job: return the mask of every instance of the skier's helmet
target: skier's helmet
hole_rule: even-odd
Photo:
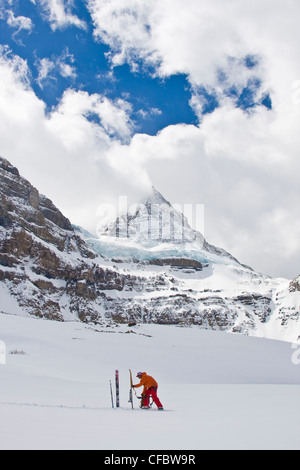
[[[137,375],[138,379],[139,378],[141,377],[143,373],[142,372],[138,372]]]

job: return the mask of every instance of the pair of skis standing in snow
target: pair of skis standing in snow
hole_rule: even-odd
[[[150,404],[150,397],[156,405],[159,410],[163,410],[163,406],[160,401],[157,395],[157,391],[158,385],[154,378],[146,374],[146,372],[138,372],[137,376],[140,380],[140,383],[136,385],[133,384],[132,373],[129,369],[130,375],[130,383],[131,389],[130,387],[129,403],[130,401],[133,409],[133,389],[136,395],[135,388],[143,386],[144,388],[142,393],[141,402],[141,408],[145,409],[149,409],[151,405]]]
[[[158,385],[154,378],[148,375],[144,372],[138,372],[137,376],[140,380],[140,383],[135,385],[133,383],[132,373],[129,368],[130,376],[130,384],[129,401],[131,404],[133,410],[133,390],[136,394],[135,388],[139,387],[144,386],[142,397],[137,397],[141,399],[141,408],[146,409],[150,408],[154,402],[159,410],[163,410],[163,407],[157,395],[157,391]],[[119,397],[119,372],[120,371],[116,370],[115,378],[116,382],[116,406],[119,407],[120,406]],[[110,382],[110,386],[112,406],[114,408],[113,394],[111,380]],[[150,405],[150,397],[153,401]]]

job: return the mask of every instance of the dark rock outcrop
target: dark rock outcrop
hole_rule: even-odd
[[[298,276],[290,283],[289,287],[289,291],[291,292],[295,292],[300,291],[300,275]]]
[[[184,258],[177,259],[179,258],[167,258],[165,259],[153,259],[148,262],[150,265],[165,266],[171,266],[180,269],[189,269],[202,270],[203,268],[202,264],[198,261]]]

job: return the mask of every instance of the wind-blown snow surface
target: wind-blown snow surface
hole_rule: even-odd
[[[292,356],[295,352],[290,343],[202,330],[197,328],[183,328],[172,326],[146,325],[130,328],[125,326],[101,328],[76,322],[61,323],[0,313],[0,339],[7,344],[7,364],[0,367],[0,449],[103,449],[107,450],[164,449],[300,449],[300,366],[293,365]],[[128,401],[129,378],[128,369],[146,371],[159,381],[159,396],[165,407],[165,412],[139,410],[137,401],[133,412]],[[120,370],[121,409],[111,409],[109,380],[113,381],[115,368]]]

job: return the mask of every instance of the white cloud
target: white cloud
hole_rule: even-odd
[[[50,80],[56,80],[56,74],[58,74],[65,78],[75,79],[77,75],[75,66],[73,65],[74,61],[74,56],[68,52],[68,48],[66,48],[61,55],[57,57],[53,56],[51,58],[44,58],[36,60],[36,66],[38,70],[38,76],[37,81],[41,89],[45,87],[43,86]]]
[[[73,0],[39,0],[46,13],[52,29],[55,31],[57,29],[61,29],[70,26],[75,26],[81,29],[86,29],[86,23],[73,13],[72,14]]]
[[[111,46],[113,64],[128,62],[134,67],[142,60],[155,67],[158,74],[164,76],[176,73],[188,73],[195,83],[211,83],[214,78],[216,69],[226,64],[227,56],[240,57],[241,47],[241,39],[232,23],[237,19],[231,16],[234,9],[231,1],[227,5],[225,10],[220,0],[201,1],[191,0],[184,2],[180,0],[130,0],[125,3],[121,0],[88,0],[88,4],[95,26],[95,35]]]
[[[74,67],[71,65],[63,62],[59,64],[60,72],[61,76],[65,78],[76,78],[76,71]]]
[[[156,63],[158,58],[154,49],[153,51],[149,18],[153,6],[155,6],[155,0],[128,0],[125,2],[122,0],[104,0],[100,2],[97,0],[88,0],[87,3],[91,11],[95,26],[94,35],[111,46],[112,52],[110,56],[114,65],[119,65],[127,61],[136,69],[135,59],[143,58],[144,60]]]
[[[2,67],[1,80],[1,84],[3,88],[2,93],[2,97],[4,94],[5,98],[9,92],[9,84],[10,82],[13,89],[17,84],[21,84],[24,90],[31,92],[27,62],[18,56],[12,54],[9,46],[5,45],[0,45],[0,66]]]
[[[142,62],[152,66],[157,74],[162,77],[178,73],[186,73],[194,90],[193,105],[201,117],[202,105],[196,89],[201,86],[215,93],[221,105],[226,93],[233,85],[239,92],[254,78],[261,80],[261,85],[257,90],[257,100],[265,93],[270,93],[275,109],[290,100],[292,82],[299,79],[300,74],[299,55],[300,33],[297,20],[300,8],[298,0],[290,0],[287,5],[284,0],[254,0],[247,4],[238,0],[229,0],[225,5],[223,0],[186,0],[133,0],[127,1],[124,7],[124,0],[87,0],[95,27],[94,34],[111,47],[112,63],[117,64],[127,62],[134,68],[138,67]],[[245,57],[253,57],[256,62],[255,67],[245,67]],[[219,80],[222,72],[223,82]]]
[[[228,62],[228,58],[242,59],[246,54],[263,55],[268,47],[274,50],[280,44],[283,49],[281,38],[278,34],[278,29],[285,33],[287,41],[294,40],[299,37],[297,25],[297,11],[299,7],[297,0],[291,0],[288,5],[282,0],[254,0],[247,5],[239,0],[229,0],[225,6],[223,0],[188,0],[184,2],[180,0],[128,0],[125,5],[123,0],[88,0],[87,3],[95,25],[94,33],[112,48],[113,62],[118,64],[127,61],[132,64],[138,63],[141,59],[156,67],[157,74],[164,76],[179,73],[188,73],[193,83],[210,85],[216,81],[215,73],[220,69],[225,69],[229,75],[233,64]],[[241,78],[234,72],[234,80]]]
[[[43,88],[43,82],[50,77],[50,72],[54,70],[55,66],[55,63],[51,60],[47,58],[42,58],[44,59],[39,59],[37,62],[38,73],[38,77],[37,81],[40,87]]]
[[[113,197],[123,189],[139,185],[137,181],[124,182],[121,171],[115,172],[107,155],[109,147],[119,139],[127,139],[131,131],[131,123],[128,114],[130,107],[125,101],[119,100],[113,102],[98,94],[90,95],[86,92],[71,90],[67,90],[58,106],[46,115],[45,103],[38,99],[32,89],[28,78],[29,72],[26,61],[9,53],[8,47],[0,49],[0,153],[18,167],[21,173],[26,177],[43,193],[50,197],[73,222],[83,224],[92,230],[97,225],[96,214],[98,205],[108,196]]]
[[[22,30],[27,30],[25,31],[31,32],[33,28],[33,23],[31,19],[27,17],[21,16],[15,16],[12,10],[7,11],[7,24],[12,27],[17,29],[17,33],[18,33]]]
[[[145,109],[141,109],[138,111],[138,115],[143,119],[146,119],[152,116],[158,116],[162,114],[162,112],[160,109],[156,108],[150,108],[146,110]]]
[[[48,121],[47,125],[55,135],[60,137],[61,142],[71,151],[78,149],[84,143],[88,140],[92,141],[96,140],[100,145],[99,149],[110,142],[109,135],[115,136],[120,139],[126,139],[130,136],[131,130],[131,121],[127,114],[130,109],[125,101],[121,100],[113,102],[104,97],[97,94],[90,95],[86,92],[72,90],[70,89],[65,92],[57,109],[53,111]]]
[[[29,34],[33,31],[34,25],[32,21],[29,17],[21,16],[16,16],[12,8],[14,5],[11,0],[0,0],[0,20],[6,21],[9,27],[13,29],[12,37],[15,42],[20,46],[24,46],[20,38],[16,38],[23,30]]]

